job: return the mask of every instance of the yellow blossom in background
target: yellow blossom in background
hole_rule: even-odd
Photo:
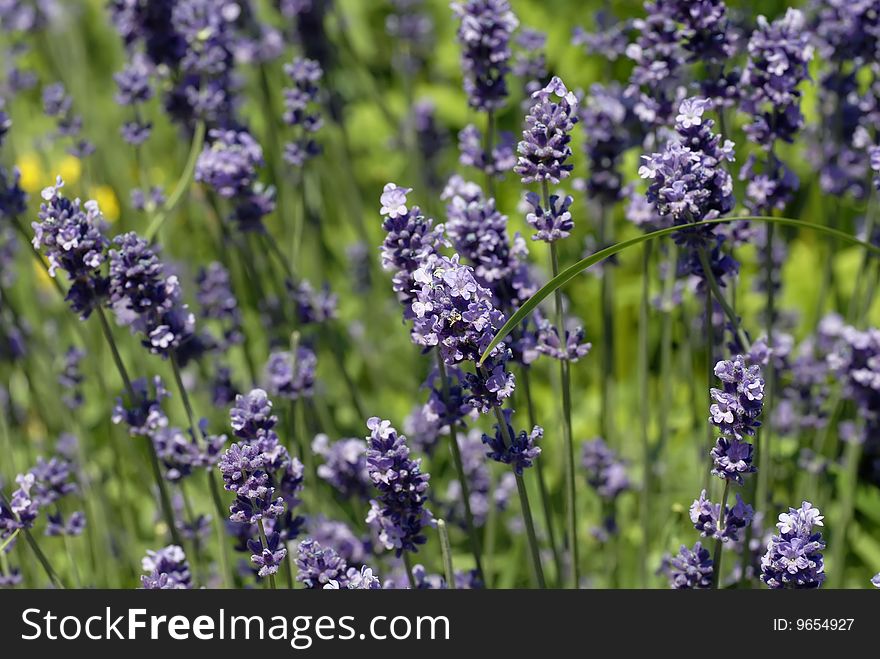
[[[21,175],[20,182],[22,188],[30,194],[34,194],[44,187],[44,176],[41,165],[40,160],[36,154],[32,153],[27,153],[22,155],[16,163]]]
[[[58,173],[63,179],[66,185],[71,186],[76,184],[80,179],[82,171],[82,164],[81,160],[71,155],[66,155],[60,162],[58,166]]]
[[[42,289],[48,290],[54,288],[54,285],[50,276],[47,271],[46,267],[35,261],[33,261],[34,272],[37,283]]]
[[[97,202],[106,220],[112,223],[118,220],[120,216],[120,206],[116,195],[111,187],[103,185],[91,189],[89,197]]]

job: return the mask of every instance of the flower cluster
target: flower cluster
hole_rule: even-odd
[[[148,550],[146,555],[142,560],[142,568],[147,574],[141,577],[141,581],[143,589],[189,589],[193,588],[191,572],[188,561],[182,548],[176,545],[170,545],[159,550]]]
[[[754,447],[743,439],[753,435],[761,424],[758,420],[763,408],[764,383],[759,365],[747,365],[745,357],[737,356],[730,360],[724,360],[716,363],[715,374],[723,383],[723,389],[711,388],[710,422],[718,428],[722,434],[711,453],[714,463],[712,473],[724,479],[743,484],[743,475],[757,471],[752,463]]]
[[[293,167],[302,167],[306,161],[320,153],[321,147],[312,136],[321,128],[323,121],[315,106],[318,100],[319,84],[324,74],[318,62],[307,58],[297,58],[284,66],[284,71],[293,83],[293,87],[284,89],[284,122],[298,131],[296,139],[286,144],[284,148],[284,160]]]
[[[215,320],[222,326],[224,347],[241,343],[243,339],[241,326],[242,320],[238,302],[232,290],[229,271],[220,262],[213,262],[199,270],[196,277],[197,289],[197,299],[203,318]]]
[[[511,242],[507,232],[508,218],[499,212],[494,199],[486,198],[481,188],[477,184],[465,181],[459,176],[454,176],[449,180],[442,196],[447,202],[446,208],[447,220],[444,226],[454,250],[474,268],[474,275],[481,284],[493,292],[496,305],[506,309],[516,308],[535,291],[530,279],[527,263],[528,251],[518,233]]]
[[[481,111],[494,111],[503,107],[508,93],[505,77],[510,69],[509,61],[511,57],[510,40],[519,23],[507,0],[466,0],[450,5],[460,21],[457,36],[462,48],[461,62],[464,73],[464,89],[468,96],[470,106]]]
[[[745,89],[743,108],[753,119],[744,129],[750,139],[769,151],[777,140],[790,142],[803,125],[804,120],[800,108],[801,93],[797,88],[801,82],[809,78],[808,66],[814,51],[803,12],[790,7],[783,17],[771,23],[763,16],[758,17],[757,26],[748,43],[749,60],[743,72],[741,82]]]
[[[397,556],[401,556],[405,551],[416,552],[419,545],[426,543],[424,528],[433,524],[432,514],[425,506],[430,475],[421,473],[420,460],[411,460],[405,437],[398,434],[389,421],[373,417],[366,422],[371,434],[367,439],[367,449],[366,458],[369,477],[379,493],[378,498],[370,501],[371,508],[366,522],[378,531],[380,541],[386,549],[394,549]]]
[[[722,145],[720,136],[711,132],[715,121],[702,117],[712,102],[698,97],[682,100],[675,123],[676,137],[667,142],[664,152],[643,156],[644,163],[639,169],[640,177],[649,181],[647,197],[659,215],[671,215],[676,224],[691,224],[725,215],[734,207],[732,179],[722,163],[734,160],[733,143],[728,140]]]
[[[347,562],[331,547],[325,547],[311,538],[307,538],[299,544],[296,561],[298,572],[296,579],[310,589],[319,589],[323,588],[332,581],[336,582],[338,587],[344,589],[348,588],[349,581],[347,576],[348,568]]]
[[[271,353],[267,362],[265,370],[266,389],[273,395],[290,400],[297,400],[301,398],[308,398],[313,395],[315,382],[315,370],[317,366],[317,357],[311,349],[305,346],[298,346],[295,353],[288,351],[279,351]]]
[[[209,185],[219,195],[234,202],[233,218],[241,231],[263,231],[262,218],[274,210],[274,189],[265,187],[259,182],[257,169],[264,164],[262,147],[246,130],[230,130],[212,129],[209,133],[209,142],[198,157],[194,174],[195,180]]]
[[[569,236],[574,227],[574,223],[569,209],[574,199],[568,195],[562,198],[557,195],[550,195],[548,199],[549,203],[544,207],[540,198],[534,191],[526,194],[525,201],[529,208],[525,221],[537,231],[532,236],[532,240],[543,241],[548,243],[563,239]]]
[[[517,149],[519,156],[514,172],[520,175],[523,183],[540,182],[558,183],[569,176],[573,166],[566,163],[572,152],[570,146],[571,137],[570,132],[579,120],[577,115],[578,100],[574,93],[569,91],[560,78],[554,77],[547,86],[533,93],[534,104],[525,120],[523,139],[519,143]]]
[[[85,351],[75,347],[71,347],[64,353],[64,364],[61,372],[58,377],[58,382],[64,391],[62,399],[65,405],[72,411],[81,407],[84,401],[82,390],[81,386],[85,379],[80,368],[82,360],[86,357]]]
[[[328,437],[324,434],[318,434],[312,442],[312,452],[322,458],[324,462],[316,468],[317,475],[328,482],[341,494],[347,498],[367,498],[372,484],[368,473],[366,461],[366,444],[363,439],[351,438],[344,439],[331,443]]]
[[[782,513],[776,526],[780,534],[773,536],[767,545],[767,550],[761,560],[761,580],[772,589],[792,588],[799,589],[819,588],[825,579],[823,552],[826,546],[819,531],[814,532],[814,526],[823,527],[823,517],[818,509],[805,500],[799,509],[790,508],[788,513]]]
[[[532,466],[534,462],[540,455],[542,450],[537,444],[542,438],[544,432],[542,427],[536,425],[529,434],[523,430],[517,434],[511,424],[512,411],[508,408],[503,411],[506,429],[496,423],[494,435],[483,434],[482,441],[490,449],[486,455],[490,458],[501,463],[511,465],[516,474],[522,475],[524,470]]]
[[[484,525],[493,506],[500,511],[505,510],[511,497],[516,495],[516,480],[514,474],[509,471],[504,472],[498,481],[493,484],[482,432],[473,428],[465,435],[458,434],[458,439],[465,478],[467,482],[470,495],[469,502],[475,525],[479,527]],[[455,520],[464,525],[466,521],[460,481],[456,479],[449,482],[445,495],[445,500],[450,507],[446,520]]]
[[[63,84],[55,83],[46,86],[43,90],[43,108],[46,115],[57,120],[58,137],[69,138],[73,139],[73,145],[68,150],[70,154],[79,159],[84,159],[94,153],[96,147],[92,142],[80,137],[83,121],[81,116],[74,114],[73,109],[73,100],[68,94]]]
[[[129,106],[135,108],[135,119],[124,123],[121,129],[121,134],[125,142],[137,148],[148,140],[152,131],[152,124],[141,119],[138,107],[149,101],[153,96],[153,88],[151,80],[153,71],[149,60],[141,54],[136,54],[127,64],[124,69],[113,76],[117,86],[116,101],[120,106]]]
[[[427,258],[438,250],[445,242],[442,225],[434,226],[433,221],[423,216],[417,206],[407,207],[407,196],[411,189],[400,187],[393,183],[387,183],[380,198],[382,216],[388,216],[383,220],[382,227],[386,234],[381,249],[381,263],[384,270],[394,272],[392,281],[393,289],[404,307],[404,316],[408,318],[412,317],[411,304],[415,297],[414,290],[416,286],[413,276]]]
[[[106,224],[96,201],[89,201],[82,205],[79,199],[71,201],[59,193],[64,183],[59,175],[55,186],[48,187],[42,191],[43,202],[40,207],[39,222],[31,223],[35,233],[33,240],[34,248],[43,251],[49,262],[49,274],[53,277],[59,268],[66,272],[72,283],[66,298],[72,309],[84,319],[107,298],[109,281],[99,270],[106,259],[105,250],[110,243],[104,234]]]
[[[7,503],[4,498],[0,500],[0,543],[18,529],[31,529],[42,511],[46,511],[47,522],[45,532],[46,536],[78,536],[84,531],[86,520],[85,515],[79,511],[74,512],[64,519],[58,502],[63,498],[76,492],[78,488],[74,480],[73,467],[69,461],[60,457],[53,457],[48,460],[40,457],[34,467],[26,473],[17,475],[15,481],[18,486]]]
[[[691,550],[686,545],[682,545],[678,554],[668,559],[664,567],[669,577],[670,587],[677,589],[707,589],[711,586],[713,570],[713,562],[708,550],[698,541]]]
[[[274,428],[278,420],[272,413],[272,404],[264,390],[255,389],[247,394],[238,396],[230,412],[231,426],[235,435],[243,441],[232,445],[220,459],[218,466],[223,477],[225,489],[236,494],[236,498],[230,509],[230,521],[238,526],[247,539],[247,547],[253,552],[252,561],[262,578],[276,573],[287,552],[284,542],[291,540],[297,535],[304,519],[293,516],[293,511],[300,503],[299,494],[302,488],[304,471],[302,463],[289,455],[287,449],[282,446]]]
[[[749,525],[754,516],[754,509],[744,502],[738,493],[736,497],[736,504],[732,506],[725,505],[723,522],[721,519],[721,504],[714,504],[708,499],[706,490],[702,490],[700,498],[695,500],[689,510],[690,518],[696,530],[704,537],[720,538],[723,542],[730,541],[737,542],[739,538],[739,531]]]
[[[607,85],[593,84],[579,114],[585,137],[584,148],[588,159],[590,174],[586,182],[587,194],[605,204],[612,204],[621,199],[623,192],[623,176],[619,169],[624,152],[634,144],[637,134],[632,100],[618,84]]]
[[[133,232],[118,235],[114,240],[115,248],[109,251],[109,298],[119,322],[142,334],[142,344],[153,353],[166,358],[172,355],[183,365],[200,356],[206,348],[203,338],[196,333],[194,316],[183,301],[181,288],[177,275],[165,275],[165,267],[148,241]]]
[[[459,161],[461,165],[474,168],[492,177],[500,177],[516,165],[515,142],[513,134],[507,131],[501,131],[497,137],[497,141],[493,145],[490,153],[486,153],[483,134],[474,124],[468,124],[458,133]]]
[[[617,455],[600,437],[582,444],[582,465],[586,473],[587,482],[601,498],[607,501],[612,501],[625,491],[631,489],[631,484],[626,472],[626,465]]]

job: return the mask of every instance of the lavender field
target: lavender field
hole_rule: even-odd
[[[880,74],[880,0],[739,1],[456,0],[0,0],[0,588],[292,588],[303,589],[650,588],[699,589],[880,588]]]

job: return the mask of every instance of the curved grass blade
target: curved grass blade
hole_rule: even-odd
[[[513,314],[496,334],[484,352],[479,363],[482,364],[494,348],[527,316],[545,299],[557,289],[569,282],[586,269],[614,255],[651,240],[675,234],[684,228],[680,225],[643,234],[603,249],[575,263],[562,271],[548,282],[531,297]],[[863,248],[880,257],[880,247],[859,239],[842,231],[821,225],[790,218],[763,216],[739,216],[700,221],[700,224],[720,224],[737,221],[752,221],[799,227],[815,231]]]

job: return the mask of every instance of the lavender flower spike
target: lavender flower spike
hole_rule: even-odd
[[[367,468],[371,480],[379,492],[377,499],[370,501],[371,508],[366,521],[379,532],[380,542],[389,550],[394,549],[398,557],[406,551],[416,552],[419,545],[426,543],[423,528],[434,525],[432,514],[425,506],[427,494],[429,475],[421,473],[420,460],[411,460],[405,437],[398,434],[388,421],[372,416],[366,423],[371,432],[367,440]]]
[[[520,175],[523,183],[540,182],[551,182],[556,184],[569,176],[573,166],[566,163],[572,152],[569,144],[571,139],[570,132],[578,121],[577,112],[578,100],[575,94],[569,91],[560,78],[554,77],[547,86],[533,93],[532,98],[536,100],[526,119],[526,127],[517,149],[519,156],[514,172]],[[557,97],[559,101],[554,101],[552,97]]]
[[[825,580],[823,552],[826,546],[820,532],[814,532],[814,526],[823,526],[823,516],[810,502],[804,501],[799,509],[790,508],[788,513],[780,513],[777,527],[779,534],[772,537],[767,546],[767,550],[761,560],[761,580],[772,589],[792,588],[797,589],[818,588]]]

